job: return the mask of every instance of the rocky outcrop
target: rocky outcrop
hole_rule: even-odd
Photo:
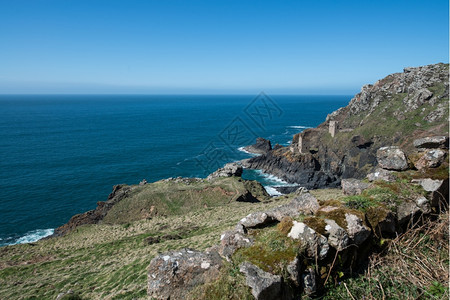
[[[239,177],[241,176],[243,172],[243,168],[240,164],[236,163],[228,163],[222,168],[220,168],[216,171],[211,174],[207,177],[207,180],[211,180],[215,178],[222,177],[228,177],[235,176]]]
[[[256,266],[248,262],[245,262],[240,265],[240,271],[245,275],[246,279],[246,283],[251,289],[252,295],[258,300],[272,300],[279,299],[280,294],[281,290],[281,276],[274,275],[270,273],[266,272],[262,270]]]
[[[244,150],[251,153],[258,154],[264,154],[272,150],[271,142],[270,141],[260,137],[258,137],[255,144],[244,147]]]
[[[380,167],[384,169],[389,170],[402,171],[408,169],[408,162],[405,154],[399,147],[393,146],[385,146],[387,147],[382,147],[377,150],[377,160]]]
[[[413,146],[421,148],[430,147],[448,148],[448,101],[449,95],[448,64],[437,64],[414,68],[405,68],[403,73],[392,74],[372,84],[363,86],[360,92],[351,99],[348,105],[328,115],[326,121],[315,128],[307,129],[294,136],[290,146],[278,148],[248,160],[245,167],[262,170],[292,183],[297,183],[308,188],[339,187],[341,179],[352,178],[361,179],[374,172],[380,160],[377,160],[377,149],[388,146],[408,146],[403,149],[405,156],[397,155],[395,149],[391,148],[386,159],[381,158],[380,167],[392,170],[406,170],[408,166],[407,156],[413,149],[412,140],[419,138]],[[333,125],[334,137],[330,134],[330,129]]]
[[[124,185],[117,185],[113,187],[113,190],[108,197],[108,200],[105,202],[97,202],[97,208],[84,213],[73,216],[69,221],[69,222],[55,229],[53,236],[61,236],[66,234],[72,231],[76,228],[83,225],[90,224],[97,224],[101,222],[111,208],[117,203],[126,197],[135,187]]]
[[[440,166],[444,160],[446,156],[446,152],[440,149],[429,149],[431,150],[426,150],[422,155],[414,164],[415,167],[419,170],[421,170],[429,168],[435,168]]]
[[[424,148],[433,149],[435,148],[448,149],[449,145],[449,137],[447,136],[429,136],[431,137],[427,137],[416,139],[413,143],[415,148]]]
[[[148,268],[148,296],[152,299],[186,299],[186,295],[189,291],[198,286],[213,281],[218,278],[220,270],[222,266],[222,261],[218,253],[213,251],[209,252],[201,252],[190,249],[184,249],[160,255],[152,259]]]

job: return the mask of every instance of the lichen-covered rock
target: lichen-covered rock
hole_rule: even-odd
[[[255,228],[262,227],[273,222],[277,220],[275,219],[267,213],[265,212],[256,212],[254,213],[249,214],[245,217],[243,218],[238,222],[245,228]]]
[[[449,179],[441,180],[437,179],[426,178],[422,179],[415,179],[411,182],[420,184],[425,191],[429,192],[428,198],[431,200],[429,204],[433,207],[439,207],[442,203],[446,203],[448,206],[449,198]]]
[[[421,138],[414,140],[413,144],[415,148],[426,148],[430,149],[439,148],[445,149],[449,147],[449,137],[447,136],[433,136],[429,137]]]
[[[348,235],[346,231],[341,227],[333,220],[329,219],[325,219],[326,227],[325,225],[325,230],[328,234],[328,244],[334,248],[338,251],[341,251],[346,248],[349,244],[350,240]]]
[[[365,226],[363,222],[359,217],[355,215],[350,213],[346,213],[345,215],[346,223],[347,221],[347,226],[346,230],[350,238],[355,244],[359,245],[363,243],[370,235],[371,231],[370,230],[367,226]]]
[[[219,272],[222,265],[222,260],[219,254],[214,251],[208,252],[201,252],[189,249],[181,249],[183,250],[174,251],[162,254],[152,259],[148,268],[148,297],[156,299],[185,299],[188,292],[199,285],[214,281],[219,277]]]
[[[369,184],[357,179],[349,178],[351,179],[342,179],[341,184],[344,194],[349,195],[358,195],[362,193],[363,191],[369,187]]]
[[[291,230],[287,236],[295,240],[299,239],[306,248],[308,256],[313,257],[317,257],[318,259],[322,259],[326,257],[329,250],[329,246],[326,238],[302,222],[294,221]]]
[[[431,209],[430,200],[423,196],[420,196],[416,198],[415,202],[416,204],[420,209],[423,213],[427,214],[431,212]]]
[[[381,168],[389,170],[402,171],[408,169],[408,164],[406,156],[400,148],[396,146],[388,146],[386,147],[382,147],[377,150],[377,159],[378,163]]]
[[[387,170],[380,168],[376,168],[374,172],[367,175],[367,179],[371,182],[379,180],[389,182],[393,182],[396,180],[396,176],[394,175],[392,171]]]
[[[228,163],[222,168],[220,168],[216,171],[211,174],[207,177],[207,180],[211,180],[215,178],[222,177],[227,177],[236,176],[240,177],[241,176],[243,172],[243,168],[240,164],[236,163]]]
[[[296,286],[300,286],[301,284],[300,277],[301,279],[300,272],[301,266],[301,262],[298,257],[294,257],[296,258],[288,264],[286,269],[289,275],[289,278],[294,285]]]
[[[446,154],[447,153],[442,150],[438,149],[432,149],[425,151],[423,155],[415,162],[414,166],[419,170],[420,170],[428,168],[434,168],[440,166],[443,161],[444,161]]]
[[[311,295],[315,293],[317,289],[316,286],[316,275],[314,269],[310,268],[309,268],[302,274],[303,292],[307,295]]]
[[[272,274],[264,271],[249,262],[245,262],[240,265],[240,271],[245,275],[246,279],[246,284],[251,288],[251,292],[255,299],[260,300],[274,300],[280,298],[281,290],[281,286],[282,280],[281,276]]]
[[[218,250],[219,254],[229,260],[234,252],[240,248],[245,247],[250,247],[253,243],[253,239],[239,231],[232,230],[224,232],[221,236],[221,241]]]
[[[308,192],[304,192],[294,198],[290,203],[295,208],[302,213],[307,215],[309,214],[313,214],[318,210],[320,206],[317,200],[313,195]]]

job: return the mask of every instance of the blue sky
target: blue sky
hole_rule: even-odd
[[[449,14],[448,1],[437,0],[429,1],[246,1],[174,1],[170,0],[86,1],[0,0],[0,93],[204,93],[213,94],[236,93],[256,93],[262,90],[274,94],[353,94],[359,91],[361,85],[373,82],[393,72],[401,72],[404,66],[415,66],[449,61]]]

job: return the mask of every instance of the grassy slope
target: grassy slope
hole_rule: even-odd
[[[186,211],[191,198],[184,198],[191,192],[205,189],[205,185],[165,184],[160,182],[153,186],[149,185],[142,189],[145,193],[152,195],[163,190],[170,191],[183,189],[190,192],[181,193],[181,198],[176,200],[170,192],[167,197],[179,204],[171,215],[168,209],[165,214],[148,219],[132,221],[135,217],[136,201],[126,201],[122,205],[131,208],[127,218],[119,218],[119,211],[124,207],[117,207],[105,221],[110,220],[113,214],[118,217],[119,224],[84,225],[78,228],[66,236],[30,244],[10,246],[0,248],[0,299],[54,299],[58,293],[71,289],[88,299],[146,299],[146,268],[153,257],[168,250],[189,247],[202,250],[218,243],[222,232],[235,226],[239,219],[252,212],[269,208],[290,201],[289,197],[281,197],[258,203],[230,202],[233,196],[220,197],[222,190],[216,189],[215,198],[220,200],[205,207],[203,202],[194,202],[191,211]],[[149,246],[144,240],[150,236],[170,236],[179,235],[181,239],[164,241]],[[216,182],[217,186],[241,189],[243,184],[236,179],[221,179]],[[134,193],[132,197],[147,206],[149,197],[143,197],[143,193]],[[197,199],[210,199],[210,190],[206,189],[206,194],[196,193],[202,195]],[[162,212],[164,206],[152,202]],[[340,192],[328,190],[326,194]]]

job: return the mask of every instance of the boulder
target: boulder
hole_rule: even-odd
[[[346,231],[341,227],[333,220],[329,219],[325,219],[326,227],[325,225],[325,230],[328,234],[328,244],[334,248],[338,251],[341,251],[346,248],[349,244],[350,240],[348,235]]]
[[[358,195],[362,193],[362,192],[370,186],[366,183],[360,180],[351,178],[352,179],[342,179],[341,182],[342,189],[344,194],[349,195]]]
[[[320,208],[319,204],[317,200],[313,195],[308,192],[302,192],[291,201],[290,204],[291,205],[304,214],[313,214]]]
[[[415,215],[420,212],[420,208],[417,206],[416,202],[410,201],[406,202],[404,202],[400,204],[397,208],[397,220],[400,225],[403,225],[408,222],[412,221]]]
[[[377,150],[377,159],[378,163],[381,168],[389,170],[402,171],[408,169],[408,164],[406,156],[402,150],[398,147],[394,146],[388,146],[386,147],[382,147]]]
[[[240,164],[236,163],[228,163],[222,168],[220,168],[216,171],[210,174],[207,178],[207,180],[211,180],[215,178],[222,177],[229,177],[236,176],[240,177],[241,176],[243,172],[243,168]]]
[[[423,196],[420,196],[416,198],[415,203],[419,209],[423,212],[421,213],[427,214],[431,212],[431,209],[430,200]]]
[[[272,150],[271,142],[270,141],[260,137],[259,136],[256,140],[256,143],[252,145],[244,147],[244,150],[251,153],[258,154],[264,154],[271,150]]]
[[[390,182],[394,182],[396,180],[396,176],[394,175],[392,171],[387,170],[380,168],[376,168],[374,172],[367,175],[367,179],[371,182],[379,180],[384,181]]]
[[[224,232],[221,236],[221,241],[218,250],[219,254],[229,260],[235,251],[239,249],[239,248],[251,246],[253,243],[253,239],[239,231],[234,230]]]
[[[288,236],[295,240],[299,239],[306,248],[307,253],[309,257],[317,257],[318,259],[322,259],[326,257],[329,250],[329,246],[326,238],[302,222],[294,221],[291,230],[288,234]]]
[[[430,205],[433,207],[439,207],[442,203],[446,203],[448,206],[449,198],[449,179],[441,180],[437,179],[425,178],[423,179],[413,179],[412,182],[415,183],[420,184],[425,191],[429,192]]]
[[[435,148],[448,149],[449,145],[449,137],[447,136],[433,136],[429,137],[421,138],[414,140],[413,144],[415,148],[424,148],[433,149]]]
[[[281,292],[281,284],[282,280],[281,276],[272,274],[264,271],[252,264],[248,262],[243,262],[240,266],[240,272],[244,274],[246,278],[246,284],[251,288],[251,292],[254,297],[258,300],[264,300],[279,299]]]
[[[420,170],[428,168],[434,168],[440,166],[443,161],[444,161],[446,154],[447,153],[440,149],[430,149],[424,152],[424,153],[414,165],[418,170]]]
[[[197,286],[214,281],[219,277],[219,272],[222,266],[222,260],[219,254],[214,251],[208,252],[201,252],[189,249],[181,249],[183,250],[174,251],[162,254],[152,259],[148,268],[148,294],[149,298],[160,299],[185,299],[187,293]]]
[[[256,212],[248,215],[240,220],[238,224],[241,224],[245,229],[250,228],[255,228],[262,227],[268,224],[272,223],[277,220],[265,212]]]
[[[347,223],[347,227],[346,230],[348,234],[348,235],[353,242],[358,245],[362,244],[370,235],[371,231],[368,227],[364,225],[363,221],[357,216],[353,214],[349,213],[345,213],[345,218]]]

